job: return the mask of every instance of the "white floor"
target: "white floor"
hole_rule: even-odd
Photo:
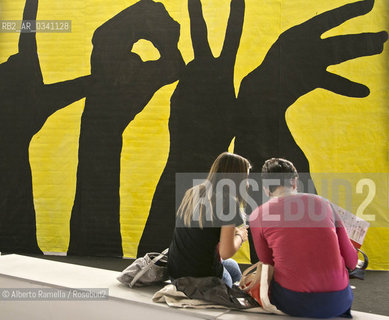
[[[31,288],[31,290],[38,290],[44,288],[62,288],[66,289],[89,288],[109,288],[109,299],[101,300],[52,300],[44,301],[36,299],[30,299],[26,301],[14,301],[0,296],[0,320],[17,320],[21,319],[42,320],[65,320],[91,319],[95,320],[106,319],[124,320],[135,319],[156,319],[160,320],[167,319],[215,319],[226,320],[235,319],[239,320],[270,319],[280,320],[287,319],[300,319],[284,316],[257,314],[249,314],[241,312],[220,309],[206,310],[173,309],[163,304],[156,304],[150,300],[156,288],[144,288],[130,289],[120,284],[116,279],[119,272],[76,265],[17,255],[0,256],[0,291],[4,293],[4,288],[9,288],[8,293],[20,288]],[[354,311],[352,313],[355,320],[389,320],[389,317]]]

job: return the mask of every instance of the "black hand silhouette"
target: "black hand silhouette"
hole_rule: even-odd
[[[319,15],[284,32],[272,46],[261,65],[243,79],[238,98],[239,105],[242,117],[238,121],[239,128],[236,140],[236,152],[245,156],[253,161],[258,171],[265,160],[275,156],[282,156],[292,161],[300,172],[309,172],[309,164],[304,154],[294,140],[285,121],[285,113],[287,108],[303,95],[317,88],[323,88],[342,95],[352,97],[366,97],[369,93],[369,89],[364,85],[356,83],[326,70],[328,66],[364,56],[382,53],[383,44],[387,39],[387,32],[342,35],[321,39],[321,35],[326,31],[337,26],[354,17],[368,13],[374,4],[374,0],[366,0],[346,5]]]
[[[285,114],[287,108],[303,95],[317,88],[323,88],[336,93],[351,97],[364,97],[369,94],[369,90],[366,86],[356,83],[327,71],[328,66],[363,56],[381,53],[387,37],[386,32],[336,36],[321,40],[321,35],[326,31],[337,26],[354,17],[368,13],[372,8],[374,1],[368,0],[354,3],[321,14],[284,32],[273,45],[260,66],[242,80],[238,98],[240,113],[237,123],[238,132],[235,142],[235,152],[252,160],[254,171],[260,171],[261,167],[265,160],[274,157],[285,157],[294,163],[298,171],[307,173],[299,176],[304,186],[303,192],[316,192],[309,173],[309,163],[303,152],[296,143],[286,123]],[[250,254],[252,263],[258,262],[252,241],[250,241]],[[262,203],[261,193],[251,194],[258,204]]]
[[[91,58],[93,88],[87,96],[85,108],[82,116],[79,146],[79,162],[78,166],[76,195],[70,223],[70,240],[68,254],[81,255],[113,255],[122,256],[122,247],[120,230],[119,209],[120,162],[122,145],[122,133],[135,116],[143,109],[158,89],[177,80],[179,72],[185,65],[177,46],[179,35],[179,24],[171,18],[161,3],[156,3],[150,0],[142,0],[123,11],[105,23],[96,30],[92,40],[94,46]],[[131,52],[132,45],[140,39],[150,40],[159,51],[161,56],[157,61],[143,62],[137,54]]]
[[[7,62],[0,65],[0,94],[1,100],[0,115],[1,123],[0,146],[1,150],[0,169],[0,250],[4,252],[22,252],[40,253],[36,237],[36,224],[33,200],[32,181],[28,150],[31,139],[42,127],[49,116],[58,110],[83,97],[89,80],[88,76],[72,80],[48,85],[44,85],[37,52],[36,33],[21,33],[19,39],[19,52],[9,58]],[[27,0],[24,9],[23,20],[35,20],[38,8],[38,0]]]
[[[232,125],[237,106],[233,81],[235,60],[241,36],[244,17],[244,0],[232,0],[230,14],[224,42],[220,57],[215,58],[212,54],[207,37],[207,27],[202,14],[202,8],[200,0],[189,0],[188,5],[190,20],[192,43],[195,59],[188,64],[171,99],[171,113],[169,121],[170,139],[170,150],[167,164],[158,184],[144,231],[138,249],[138,257],[150,251],[166,249],[170,242],[175,223],[175,172],[207,172],[215,158],[222,152],[226,151],[234,135],[234,131]],[[176,200],[180,202],[179,195]],[[158,233],[158,238],[154,237]]]

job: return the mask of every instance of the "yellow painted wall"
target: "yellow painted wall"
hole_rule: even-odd
[[[388,129],[389,112],[388,95],[388,63],[389,49],[387,45],[382,55],[361,58],[330,67],[331,71],[368,86],[372,93],[365,99],[349,98],[318,89],[299,99],[287,112],[287,121],[296,141],[309,159],[312,172],[382,172],[382,179],[377,180],[377,195],[366,211],[373,207],[379,218],[369,230],[364,246],[371,260],[371,269],[389,269],[388,174],[389,170]],[[43,251],[66,252],[69,239],[69,221],[75,193],[78,144],[80,120],[84,105],[83,99],[53,114],[42,129],[32,140],[29,151],[33,177],[34,200],[37,218],[37,232],[39,245]],[[123,146],[121,164],[121,227],[124,256],[134,257],[148,213],[155,188],[166,161],[169,149],[169,134],[167,124],[169,116],[169,101],[177,82],[159,90],[142,113],[137,116],[123,134]],[[91,41],[94,30],[107,20],[137,1],[75,0],[39,0],[38,20],[72,20],[72,32],[63,34],[37,33],[38,52],[45,83],[52,83],[90,74]],[[308,0],[246,0],[246,9],[243,33],[235,67],[235,86],[238,91],[242,78],[259,65],[270,47],[283,31],[320,13],[351,2],[347,0],[312,1]],[[342,34],[380,31],[389,29],[389,5],[387,0],[376,0],[375,6],[369,14],[353,19],[326,33],[324,37]],[[203,0],[203,13],[208,26],[209,41],[214,54],[219,55],[222,46],[230,7],[229,0]],[[179,47],[186,63],[193,59],[189,25],[189,18],[186,0],[166,0],[162,2],[170,14],[182,26]],[[21,20],[25,0],[2,0],[0,7],[0,19]],[[0,33],[0,63],[5,62],[10,55],[17,53],[18,34]],[[248,262],[248,249],[245,245],[236,257],[241,262]]]

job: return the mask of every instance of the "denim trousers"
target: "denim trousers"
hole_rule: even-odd
[[[228,260],[222,260],[223,270],[223,275],[222,279],[227,286],[232,287],[233,283],[240,281],[242,274],[238,264],[235,260],[231,259],[226,259]]]

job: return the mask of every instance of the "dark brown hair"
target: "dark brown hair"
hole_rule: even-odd
[[[271,158],[266,161],[262,167],[262,179],[276,179],[280,180],[280,186],[290,187],[292,186],[291,182],[294,178],[298,178],[298,173],[293,163],[288,160],[281,158]],[[269,192],[274,192],[279,186],[273,185],[269,185]]]

